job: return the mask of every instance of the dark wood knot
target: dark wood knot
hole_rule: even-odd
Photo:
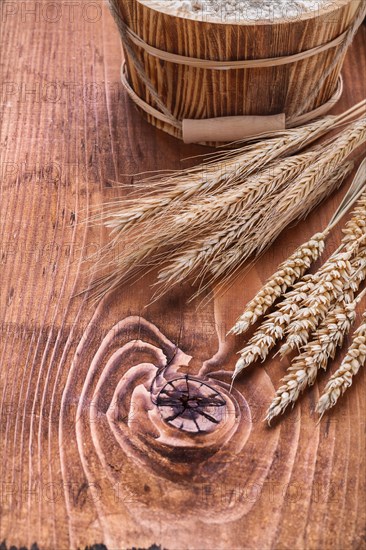
[[[186,375],[171,380],[165,384],[157,396],[156,403],[162,418],[168,424],[183,431],[194,433],[211,432],[222,421],[226,407],[226,401],[222,395],[215,389],[207,383],[197,378]]]

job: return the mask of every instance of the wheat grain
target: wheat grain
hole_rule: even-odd
[[[334,254],[322,267],[317,274],[317,285],[309,294],[287,328],[286,331],[287,339],[280,349],[280,353],[282,357],[299,348],[307,342],[311,332],[315,330],[319,323],[325,316],[334,303],[338,300],[342,300],[344,290],[351,287],[354,291],[358,290],[360,284],[365,277],[365,248],[364,244],[366,235],[356,223],[354,217],[347,225],[347,231],[344,246],[345,252]],[[351,223],[354,231],[350,231]]]
[[[226,246],[226,253],[215,258],[210,264],[211,282],[230,275],[242,266],[251,255],[258,256],[265,251],[286,226],[296,219],[300,219],[304,211],[308,211],[314,208],[341,184],[352,168],[352,164],[346,164],[333,172],[330,177],[318,182],[314,179],[312,186],[308,185],[304,187],[297,182],[293,183],[291,188],[298,187],[299,194],[292,193],[294,201],[294,209],[276,213],[276,206],[282,195],[274,197],[272,201],[261,212],[250,234],[244,238],[231,239],[231,246]],[[263,222],[268,212],[273,212],[270,216]]]
[[[267,236],[270,231],[268,227],[262,233],[260,240],[257,235],[257,227],[261,222],[266,211],[271,211],[278,200],[278,193],[266,196],[266,200],[257,204],[255,209],[249,213],[244,213],[242,218],[235,222],[230,221],[229,226],[207,237],[201,245],[194,244],[188,248],[181,250],[170,259],[169,265],[159,272],[158,281],[163,284],[161,293],[165,292],[171,285],[179,283],[193,272],[197,270],[197,278],[203,278],[207,271],[209,271],[211,284],[223,275],[228,277],[230,273],[249,258],[261,246],[263,241],[268,245]],[[299,200],[299,210],[309,206],[310,201],[314,206],[342,182],[351,169],[353,164],[346,163],[326,181],[316,186],[316,190],[304,199],[303,195]],[[288,193],[287,188],[282,193]],[[206,287],[200,287],[201,291]],[[289,186],[292,187],[292,180]]]
[[[353,212],[352,217],[343,230],[344,237],[343,237],[342,241],[344,244],[351,243],[356,239],[360,238],[364,234],[366,234],[366,192],[359,199]],[[365,177],[366,180],[366,174]]]
[[[278,389],[274,398],[267,412],[266,420],[270,423],[273,418],[283,413],[288,406],[295,403],[301,393],[307,387],[313,385],[316,379],[319,368],[326,369],[329,359],[334,358],[337,348],[342,345],[345,336],[349,331],[356,318],[356,308],[358,301],[354,300],[348,303],[344,300],[331,311],[325,318],[319,328],[315,331],[313,339],[305,345],[301,354],[295,358],[291,366],[288,370],[288,374],[282,379],[283,385]],[[350,297],[353,291],[349,290]]]
[[[285,293],[287,289],[300,279],[309,268],[313,262],[317,260],[324,250],[325,244],[326,233],[317,233],[307,242],[298,247],[296,251],[285,261],[281,264],[276,272],[271,277],[251,301],[247,305],[243,313],[239,318],[230,332],[233,334],[241,334],[246,332],[250,326],[257,322],[258,318],[263,316],[279,297]]]
[[[323,393],[319,400],[316,410],[321,416],[336,404],[340,396],[352,385],[353,377],[357,374],[361,367],[365,365],[366,361],[366,311],[363,315],[363,321],[359,328],[355,331],[351,345],[347,353],[340,366],[330,378],[326,385]]]
[[[284,337],[286,328],[306,297],[309,291],[313,289],[315,284],[312,275],[307,275],[299,282],[295,284],[293,290],[286,293],[285,298],[278,306],[276,311],[269,314],[243,349],[239,352],[240,357],[236,364],[233,379],[243,370],[259,360],[264,361],[275,344]]]
[[[319,324],[326,316],[331,307],[336,301],[341,300],[345,290],[348,286],[352,276],[352,267],[350,261],[353,252],[349,252],[343,253],[339,253],[334,256],[323,266],[321,274],[314,289],[308,295],[297,313],[286,330],[287,337],[286,342],[280,347],[280,353],[282,357],[306,344],[311,333],[316,329]]]
[[[193,198],[196,200],[214,192],[220,192],[241,182],[259,169],[263,168],[274,160],[293,153],[314,141],[332,127],[336,121],[335,117],[327,117],[305,126],[281,132],[280,136],[221,153],[216,153],[212,161],[207,161],[196,167],[180,171],[173,172],[170,176],[160,177],[161,181],[155,181],[159,175],[143,180],[145,193],[147,187],[159,192],[159,196],[148,198],[144,197],[129,201],[115,201],[104,205],[106,212],[101,216],[104,223],[114,234],[131,229],[137,224],[165,216],[168,210],[175,209],[179,211],[183,204]]]

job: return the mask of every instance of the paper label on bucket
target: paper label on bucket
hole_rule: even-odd
[[[227,142],[234,141],[254,136],[258,134],[277,131],[286,129],[286,115],[283,113],[278,115],[264,116],[233,116],[198,120],[192,119],[184,119],[182,125],[183,137],[184,143],[215,142]]]

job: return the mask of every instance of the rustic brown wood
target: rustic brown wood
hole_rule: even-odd
[[[159,49],[184,56],[220,61],[269,58],[295,54],[325,44],[338,36],[348,28],[359,6],[358,0],[337,0],[310,14],[300,14],[295,21],[261,22],[245,22],[241,24],[215,23],[177,17],[152,9],[138,0],[111,0],[114,11],[140,37],[150,45]],[[286,114],[290,118],[322,77],[326,67],[335,59],[340,46],[300,61],[282,66],[257,69],[244,69],[225,71],[217,71],[184,66],[160,60],[133,45],[134,54],[141,64],[149,80],[170,113],[179,120],[186,118],[191,119],[213,118],[225,116]],[[315,109],[330,99],[335,91],[341,63],[339,63],[326,79],[316,99],[309,106],[309,110]],[[146,86],[136,70],[134,61],[126,51],[126,60],[132,85],[137,95],[149,104],[156,106]],[[158,127],[175,136],[179,135],[179,130],[143,112],[143,116]]]
[[[86,287],[93,262],[91,258],[107,240],[107,232],[81,223],[93,207],[123,194],[114,181],[124,181],[133,190],[134,177],[123,174],[181,166],[181,159],[207,150],[201,147],[187,146],[147,124],[120,89],[120,43],[112,18],[103,3],[48,3],[3,3],[1,43],[3,68],[1,148],[1,363],[0,376],[1,450],[0,537],[6,544],[57,550],[104,543],[110,550],[135,547],[147,548],[155,543],[169,550],[184,549],[283,548],[300,549],[357,549],[365,547],[365,375],[363,371],[339,405],[318,425],[312,410],[325,380],[324,376],[276,426],[268,430],[261,419],[286,365],[274,359],[242,376],[229,399],[224,374],[208,375],[206,382],[228,398],[224,425],[228,436],[212,427],[210,445],[196,443],[183,452],[178,447],[192,440],[187,432],[162,425],[156,409],[146,398],[146,384],[163,360],[161,347],[169,358],[177,344],[182,352],[173,359],[170,372],[193,376],[233,368],[241,340],[225,341],[224,334],[246,301],[294,247],[325,225],[344,192],[343,188],[294,230],[286,231],[256,267],[224,295],[215,288],[215,299],[202,309],[186,302],[189,285],[146,308],[151,296],[152,275],[113,294],[97,308],[77,293]],[[346,59],[344,73],[346,88],[338,112],[366,97],[365,27],[361,29]],[[139,350],[123,347],[136,338],[149,342]],[[327,249],[335,249],[341,234],[336,230]],[[342,355],[330,367],[335,369]]]

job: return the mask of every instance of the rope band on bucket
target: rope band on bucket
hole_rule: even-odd
[[[188,122],[194,122],[185,120],[181,121],[172,116],[165,115],[156,109],[139,97],[128,82],[126,71],[126,64],[123,62],[121,70],[121,81],[129,96],[136,105],[149,115],[154,117],[162,122],[170,125],[177,129],[179,137],[188,143],[192,141],[185,138],[183,130],[184,126]],[[336,91],[328,101],[317,108],[292,120],[290,125],[283,114],[283,127],[272,127],[268,126],[267,130],[278,130],[301,125],[324,115],[337,103],[341,96],[343,91],[343,80],[341,75],[338,80]],[[259,119],[267,119],[269,124],[272,118],[271,116],[266,116],[250,117],[241,116],[237,117],[221,117],[223,122],[227,119],[232,119],[237,118],[243,125],[243,132],[240,138],[248,137],[264,132],[261,126],[267,122]],[[212,138],[212,130],[210,136],[206,141],[217,141]],[[195,121],[196,122],[205,123],[205,120]],[[220,130],[220,135],[222,138],[222,130]],[[232,142],[236,138],[230,138]],[[254,118],[258,119],[258,121],[252,120]],[[203,138],[198,141],[205,141]],[[220,119],[210,119],[214,121]],[[259,126],[255,126],[257,121]]]
[[[147,53],[160,60],[186,66],[211,70],[230,70],[260,68],[265,68],[285,65],[297,62],[319,54],[328,50],[339,46],[343,43],[347,36],[347,31],[346,31],[331,41],[315,47],[295,54],[276,57],[247,60],[227,61],[211,60],[186,56],[165,51],[152,46],[143,40],[135,33],[122,21],[122,27],[121,31],[125,38],[136,46],[142,49]]]

